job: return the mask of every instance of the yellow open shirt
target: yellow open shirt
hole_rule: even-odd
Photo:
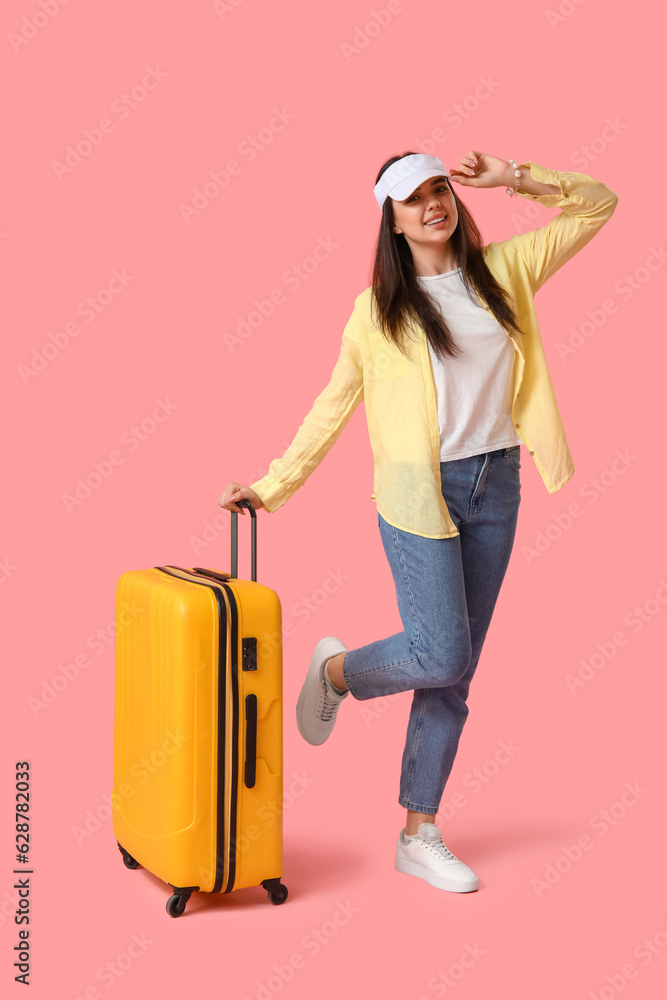
[[[341,350],[328,385],[320,393],[283,456],[272,461],[265,476],[251,485],[269,513],[277,510],[303,485],[334,444],[363,398],[374,461],[373,498],[381,515],[394,527],[426,537],[441,538],[459,535],[442,495],[440,461],[440,436],[435,385],[426,335],[422,328],[406,342],[407,359],[371,321],[371,290],[368,286],[355,300],[353,312],[343,331]],[[544,227],[484,246],[483,253],[491,273],[509,293],[523,334],[505,331],[515,347],[512,417],[517,434],[529,451],[550,494],[560,490],[573,476],[574,468],[550,378],[534,306],[534,293],[568,260],[587,244],[614,212],[618,196],[603,184],[583,173],[555,171],[527,160],[522,164],[536,181],[557,185],[561,193],[548,195],[518,194],[547,206],[558,206],[563,210]],[[479,305],[491,312],[479,296]]]

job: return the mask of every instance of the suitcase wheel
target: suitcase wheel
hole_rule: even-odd
[[[198,891],[199,886],[176,886],[171,883],[168,884],[175,890],[173,895],[167,900],[166,907],[167,913],[172,917],[176,917],[181,916],[184,912],[188,901],[193,891]]]
[[[130,869],[136,869],[140,867],[140,865],[119,843],[118,845],[119,849],[122,855],[125,866]]]
[[[178,917],[184,913],[189,896],[174,894],[168,900],[166,904],[166,909],[168,914],[173,917]]]
[[[268,893],[268,897],[271,902],[277,905],[282,904],[288,897],[288,888],[277,879],[275,883],[273,880],[265,880],[271,882],[270,886],[266,886]]]

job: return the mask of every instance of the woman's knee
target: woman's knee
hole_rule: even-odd
[[[471,663],[472,650],[469,632],[460,635],[455,643],[450,636],[440,642],[435,641],[423,642],[416,644],[415,652],[417,659],[426,675],[432,680],[434,686],[448,686],[456,683],[463,678],[468,671]]]

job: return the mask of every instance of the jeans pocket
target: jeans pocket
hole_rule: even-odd
[[[520,444],[506,449],[505,454],[506,459],[511,468],[516,472],[519,472],[521,467],[520,454]]]

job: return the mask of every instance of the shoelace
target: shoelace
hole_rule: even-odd
[[[423,841],[429,849],[433,850],[437,855],[443,857],[447,860],[459,861],[459,860],[446,846],[441,839],[439,842]]]
[[[329,722],[340,704],[341,699],[335,696],[335,694],[329,690],[328,686],[323,682],[321,686],[320,702],[318,708],[318,714],[321,720],[325,722]]]

